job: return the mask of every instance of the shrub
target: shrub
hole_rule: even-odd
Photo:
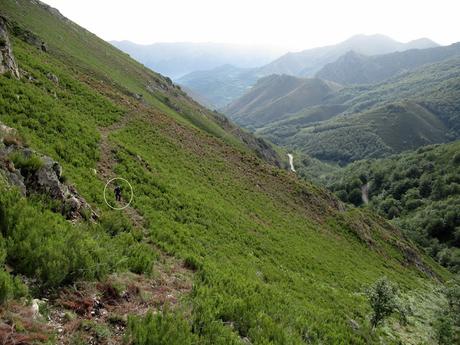
[[[187,256],[185,260],[184,261],[184,266],[189,269],[194,271],[198,270],[202,268],[202,263],[194,256]]]
[[[348,197],[348,201],[352,203],[357,206],[361,205],[363,201],[362,200],[362,194],[360,189],[356,188],[349,193]]]
[[[127,338],[131,345],[190,345],[195,343],[196,337],[192,332],[191,327],[184,317],[176,312],[174,313],[165,311],[155,315],[149,312],[144,318],[138,317],[129,317],[128,320]]]
[[[439,345],[449,345],[453,344],[453,322],[452,318],[448,315],[443,315],[437,319],[434,325],[434,326],[436,337],[437,340]]]
[[[131,232],[132,226],[128,219],[119,213],[115,213],[111,213],[103,215],[100,222],[104,230],[111,236],[115,236],[123,232]]]
[[[460,152],[457,152],[453,157],[453,162],[456,164],[460,164]]]
[[[75,226],[63,220],[61,216],[50,211],[41,209],[20,196],[17,191],[5,189],[0,188],[0,228],[6,241],[6,260],[17,272],[36,279],[44,286],[55,287],[65,283],[69,283],[81,278],[90,279],[102,277],[115,267],[119,259],[119,252],[115,251],[109,237],[96,229],[89,229],[87,225]]]
[[[147,274],[152,273],[153,265],[157,258],[157,254],[154,251],[152,247],[145,243],[137,243],[130,247],[128,255],[128,262],[129,270],[135,273],[140,274],[144,273]]]
[[[13,298],[19,298],[28,295],[28,290],[26,285],[24,285],[20,279],[16,277],[12,277],[9,273],[2,269],[0,271],[0,304],[4,304],[8,299]]]
[[[392,219],[398,217],[400,213],[399,209],[395,206],[391,206],[390,209],[389,209],[387,214],[389,219]]]
[[[34,173],[40,169],[43,165],[43,161],[36,155],[32,154],[28,157],[22,153],[16,152],[9,157],[13,162],[16,168],[20,169],[22,174],[26,175]]]
[[[390,282],[386,277],[383,277],[378,280],[371,286],[367,292],[368,299],[370,304],[373,311],[371,319],[371,323],[373,328],[375,328],[385,320],[389,316],[398,310],[398,306],[397,297],[398,291],[397,287]]]
[[[341,200],[344,202],[348,202],[348,195],[346,191],[344,190],[339,190],[335,192],[336,196]]]

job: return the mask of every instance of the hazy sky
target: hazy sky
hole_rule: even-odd
[[[139,43],[170,42],[219,42],[282,46],[293,50],[297,50],[339,42],[355,34],[362,33],[367,34],[382,33],[403,42],[421,37],[428,37],[442,44],[460,41],[460,27],[459,22],[460,0],[378,0],[283,0],[279,1],[265,0],[80,0],[43,0],[47,3],[57,8],[66,16],[106,40],[129,40]]]

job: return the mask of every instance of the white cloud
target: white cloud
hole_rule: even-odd
[[[387,35],[401,41],[407,41],[422,37],[428,37],[442,44],[460,41],[460,30],[458,24],[458,15],[460,11],[460,0],[439,0],[435,1],[421,0],[389,0],[383,1],[367,0],[283,0],[279,1],[263,0],[155,0],[151,1],[135,0],[45,0],[48,4],[59,9],[63,14],[106,40],[129,40],[141,43],[189,41],[194,42],[219,42],[284,46],[293,49],[301,49],[335,43],[355,34],[362,33],[368,34],[379,33]]]

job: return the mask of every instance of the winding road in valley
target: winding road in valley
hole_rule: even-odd
[[[291,171],[296,172],[296,171],[293,164],[293,155],[289,153],[288,152],[289,162]]]

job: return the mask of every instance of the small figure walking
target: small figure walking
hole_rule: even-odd
[[[121,187],[118,185],[117,185],[114,190],[115,197],[116,201],[121,201]]]

